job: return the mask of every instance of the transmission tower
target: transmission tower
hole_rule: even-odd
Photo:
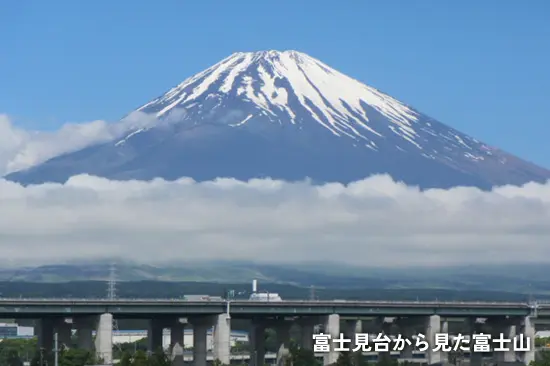
[[[116,272],[116,268],[115,263],[112,263],[110,267],[109,272],[107,291],[107,298],[112,301],[116,299],[116,285],[117,281]],[[113,317],[112,326],[112,330],[114,331],[118,331],[118,324],[117,320]],[[120,351],[120,345],[117,344],[117,346]]]
[[[107,298],[110,300],[114,300],[116,297],[116,270],[115,265],[113,262],[110,267],[110,271],[109,275],[107,293]]]
[[[316,299],[315,288],[312,284],[310,287],[310,300],[314,300]]]

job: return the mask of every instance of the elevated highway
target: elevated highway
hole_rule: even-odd
[[[304,316],[338,314],[342,316],[424,316],[437,315],[445,317],[480,317],[503,316],[528,316],[534,311],[533,306],[526,303],[504,302],[454,302],[382,301],[252,301],[246,300],[224,301],[188,301],[180,299],[118,299],[114,300],[102,299],[45,299],[1,298],[0,303],[0,317],[15,318],[54,316],[93,315],[109,313],[118,318],[140,318],[145,315],[168,316],[179,315],[183,316],[212,315],[229,312],[232,317],[245,318],[260,316]],[[550,304],[542,304],[537,309],[539,316],[550,316]]]
[[[411,335],[421,333],[432,343],[436,334],[449,332],[449,321],[455,319],[466,327],[467,334],[486,332],[507,334],[513,338],[520,335],[534,341],[535,327],[533,319],[550,319],[550,303],[494,302],[391,301],[296,301],[204,300],[194,301],[178,299],[47,299],[1,298],[0,303],[0,318],[37,319],[39,345],[46,349],[52,349],[53,334],[57,333],[61,342],[69,342],[72,328],[76,328],[80,346],[86,349],[92,349],[92,330],[96,329],[95,349],[104,360],[112,361],[112,329],[113,319],[145,319],[148,323],[147,340],[151,351],[162,347],[163,331],[170,328],[171,347],[183,343],[184,328],[193,327],[193,357],[196,366],[206,366],[208,347],[206,343],[208,329],[213,328],[212,355],[227,365],[230,361],[230,336],[232,319],[246,320],[250,327],[249,337],[254,356],[249,363],[254,366],[263,364],[265,360],[265,327],[274,328],[281,343],[280,350],[288,349],[290,327],[295,324],[301,326],[301,346],[312,350],[314,329],[317,325],[334,339],[345,333],[347,339],[354,339],[356,333],[381,332],[389,336],[397,331]],[[518,360],[527,365],[534,359],[534,345],[532,350],[519,352],[509,351],[494,356],[497,361],[514,362]],[[438,364],[444,361],[446,356],[442,351],[428,351],[426,355],[427,364]],[[339,352],[333,347],[323,356],[325,366],[337,361]],[[480,361],[474,357],[470,364],[477,366]],[[373,323],[365,328],[363,318]],[[412,350],[408,349],[404,357],[409,357]]]

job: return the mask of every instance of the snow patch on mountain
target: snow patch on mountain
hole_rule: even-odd
[[[476,140],[417,111],[392,97],[343,74],[314,58],[296,51],[263,51],[234,54],[184,81],[159,97],[139,107],[136,112],[150,116],[153,123],[133,125],[111,141],[51,160],[31,170],[11,175],[11,179],[28,183],[48,181],[62,181],[72,175],[84,173],[119,179],[177,179],[185,175],[201,181],[225,176],[245,180],[266,176],[287,180],[310,178],[314,181],[348,183],[375,174],[386,173],[403,182],[429,188],[471,185],[486,188],[501,184],[523,184],[529,181],[543,181],[550,176],[550,172]]]
[[[338,136],[343,134],[356,138],[366,139],[363,133],[367,132],[379,136],[383,136],[369,125],[369,118],[364,108],[365,104],[371,106],[398,126],[398,130],[409,134],[410,139],[414,135],[413,124],[418,120],[417,113],[402,103],[333,69],[320,61],[297,51],[265,51],[252,53],[235,53],[204,71],[187,79],[160,97],[140,107],[140,111],[150,110],[160,105],[164,106],[155,113],[159,118],[174,108],[180,106],[191,108],[190,103],[211,93],[239,96],[252,103],[272,117],[278,117],[282,111],[287,113],[291,123],[296,123],[301,111],[295,111],[288,105],[291,97],[299,101],[299,107],[305,109],[312,118]]]
[[[295,51],[236,52],[207,69],[187,79],[161,96],[142,106],[137,110],[152,114],[161,119],[178,109],[186,110],[188,123],[198,124],[216,115],[217,122],[226,121],[229,127],[242,128],[260,118],[266,118],[270,122],[282,125],[287,124],[296,125],[301,131],[307,123],[314,121],[335,136],[354,139],[352,143],[377,152],[381,145],[392,145],[395,151],[406,152],[415,149],[423,156],[429,159],[454,160],[457,155],[475,163],[491,155],[492,148],[480,149],[481,144],[475,140],[426,117],[405,104],[332,68],[311,56]],[[216,111],[228,108],[241,111],[242,117],[233,120],[225,115],[219,116]],[[464,154],[463,149],[468,149],[469,154]]]

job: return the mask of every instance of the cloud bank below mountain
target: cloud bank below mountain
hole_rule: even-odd
[[[307,182],[295,183],[262,179],[245,182],[227,179],[198,183],[190,179],[182,179],[172,182],[157,180],[146,182],[129,181],[121,182],[83,175],[73,177],[65,184],[45,184],[26,187],[0,179],[0,250],[7,263],[59,263],[67,260],[118,257],[145,263],[197,259],[252,260],[262,262],[328,261],[371,266],[403,266],[414,265],[437,266],[449,264],[550,262],[550,184],[528,184],[522,187],[501,187],[487,193],[474,188],[438,189],[423,191],[397,183],[387,176],[376,176],[345,186],[340,184],[312,185]]]
[[[105,258],[115,256],[146,263],[195,259],[218,260],[247,260],[271,262],[326,261],[372,266],[443,265],[449,264],[550,262],[550,184],[528,184],[522,187],[499,187],[487,193],[474,188],[423,191],[397,183],[387,176],[376,176],[347,185],[335,184],[315,186],[307,182],[293,183],[264,179],[245,182],[227,179],[199,183],[185,178],[176,181],[120,182],[84,175],[72,177],[66,184],[45,184],[26,187],[0,179],[0,249],[6,265],[20,263],[44,264],[79,259]],[[136,112],[115,123],[96,121],[80,124],[67,124],[55,132],[30,132],[15,126],[6,115],[0,115],[0,175],[35,165],[55,156],[118,138],[132,128],[146,127],[162,122],[143,113]],[[172,119],[168,116],[162,121],[170,123]],[[174,121],[182,118],[174,115]]]

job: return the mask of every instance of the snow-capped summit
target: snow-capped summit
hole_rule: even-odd
[[[270,121],[287,121],[293,124],[299,123],[312,118],[337,136],[345,135],[354,138],[365,139],[364,133],[381,136],[369,126],[364,106],[370,106],[389,119],[398,130],[411,131],[411,122],[417,121],[417,114],[402,103],[335,70],[308,55],[294,51],[262,51],[253,53],[236,53],[208,69],[186,80],[160,97],[144,105],[137,110],[155,113],[159,118],[177,107],[190,108],[201,108],[200,104],[193,103],[203,98],[215,100],[213,109],[220,107],[226,99],[237,98],[253,104],[258,109],[245,117],[247,122],[256,114],[266,115]]]
[[[237,52],[188,79],[136,110],[158,117],[159,123],[147,128],[136,128],[112,142],[94,146],[56,158],[28,170],[12,174],[7,178],[27,183],[62,181],[75,174],[88,173],[118,179],[149,179],[157,177],[174,179],[187,175],[201,181],[223,176],[244,179],[266,176],[291,180],[310,178],[316,181],[337,181],[346,183],[376,173],[390,173],[395,179],[425,187],[448,187],[460,185],[472,185],[484,188],[502,184],[520,184],[530,181],[544,181],[550,178],[550,172],[480,142],[424,115],[396,99],[339,72],[311,56],[295,51]],[[171,124],[162,124],[162,120],[171,120]]]

